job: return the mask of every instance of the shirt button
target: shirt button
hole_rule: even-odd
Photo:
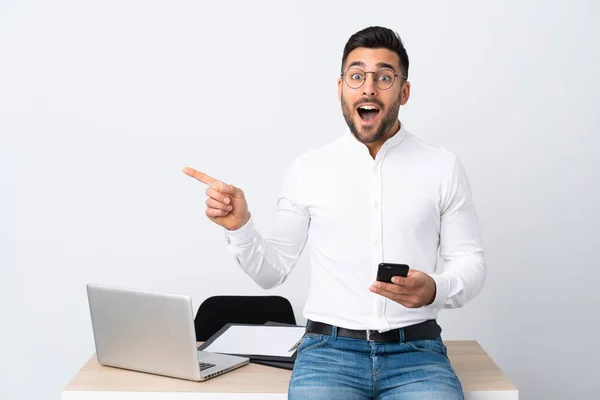
[[[373,239],[373,244],[377,246],[379,244],[379,240],[376,238]]]
[[[374,202],[373,200],[373,204],[374,208],[378,208],[379,207],[379,203],[376,199]]]

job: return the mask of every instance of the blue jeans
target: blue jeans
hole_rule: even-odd
[[[337,336],[337,328],[333,327],[332,335],[306,333],[298,349],[297,357],[289,386],[288,400],[304,399],[317,400],[341,399],[348,400],[360,399],[405,400],[449,400],[464,399],[461,385],[447,357],[446,348],[441,338],[405,341],[401,338],[400,342],[388,343],[373,342]]]

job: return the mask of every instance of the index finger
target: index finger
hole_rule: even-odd
[[[396,293],[397,294],[402,292],[406,289],[400,287],[400,285],[397,285],[393,283],[389,283],[380,281],[374,281],[373,286],[381,290],[392,293]]]
[[[231,185],[229,185],[202,172],[189,167],[185,167],[183,171],[186,175],[193,177],[199,181],[208,185],[219,192],[233,195],[235,197],[240,197],[239,194],[240,190]]]
[[[217,182],[217,180],[206,174],[189,167],[185,167],[183,170],[184,173],[189,176],[195,178],[195,179],[212,187],[214,187],[215,182]]]

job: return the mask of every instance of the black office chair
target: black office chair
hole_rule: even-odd
[[[291,304],[286,298],[279,296],[214,296],[207,299],[201,304],[194,319],[197,341],[205,341],[225,325],[229,323],[254,324],[263,324],[269,321],[290,324],[296,324],[294,313]]]

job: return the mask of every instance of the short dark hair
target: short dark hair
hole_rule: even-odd
[[[408,77],[409,59],[406,50],[399,35],[390,29],[378,26],[371,26],[353,34],[349,39],[344,48],[342,60],[342,72],[349,53],[355,49],[360,47],[373,48],[384,48],[395,52],[399,55],[401,72]]]

